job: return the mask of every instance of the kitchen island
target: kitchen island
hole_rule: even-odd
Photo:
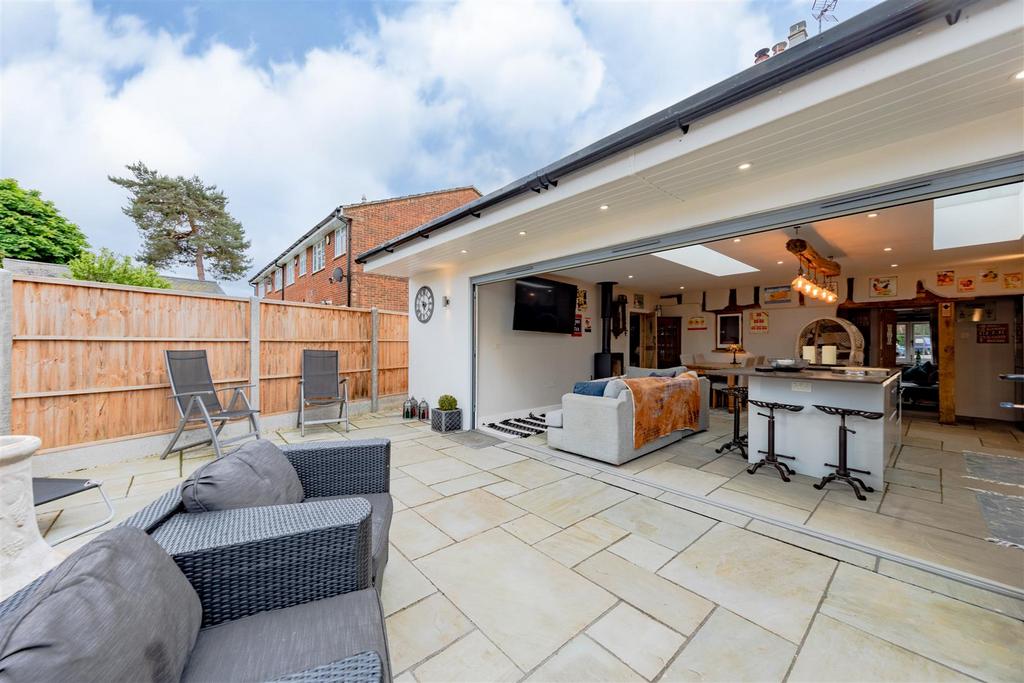
[[[857,475],[877,491],[882,491],[884,470],[889,457],[900,445],[901,419],[899,388],[900,372],[894,369],[848,367],[834,369],[807,369],[796,372],[762,372],[746,368],[730,371],[747,379],[749,399],[804,406],[801,412],[776,410],[775,448],[777,453],[796,458],[783,461],[797,473],[817,478],[836,471],[825,463],[837,464],[839,418],[817,410],[815,404],[882,413],[883,418],[875,420],[853,417],[847,419],[847,426],[856,432],[848,434],[848,466],[871,473]],[[759,461],[767,447],[767,419],[758,414],[767,412],[750,404],[748,408],[749,462]]]

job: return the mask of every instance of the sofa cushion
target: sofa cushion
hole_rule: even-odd
[[[182,678],[182,682],[209,681],[266,681],[340,660],[359,652],[372,651],[379,653],[385,668],[383,681],[392,680],[387,670],[388,657],[383,627],[383,615],[376,591],[367,589],[281,609],[266,611],[204,629],[200,632]]]
[[[627,390],[628,387],[623,379],[614,379],[607,384],[603,393],[603,396],[607,398],[618,398],[622,391]]]
[[[573,394],[595,396],[602,396],[605,387],[610,381],[605,379],[574,383]]]
[[[15,681],[177,681],[184,669],[199,630],[202,614],[199,598],[175,563],[147,533],[133,527],[116,527],[81,547],[43,578],[24,601],[0,623],[0,679]]]
[[[303,489],[295,470],[281,450],[274,444],[264,439],[247,443],[235,452],[202,466],[184,481],[181,488],[182,500],[187,511],[198,512],[260,506],[299,503],[304,499]]]
[[[660,369],[650,372],[649,377],[658,377],[673,378],[677,375],[677,370],[673,368],[668,368],[666,369]]]
[[[545,422],[548,427],[554,427],[561,428],[563,425],[563,414],[562,410],[555,410],[546,413],[545,418]]]
[[[393,501],[389,492],[379,494],[366,494],[339,496],[310,498],[308,501],[359,498],[363,498],[371,504],[371,528],[373,569],[375,584],[379,586],[388,557],[388,542],[390,526],[393,513]]]

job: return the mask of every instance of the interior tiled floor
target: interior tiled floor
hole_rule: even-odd
[[[717,414],[711,431],[617,469],[545,451],[542,437],[509,444],[474,433],[438,436],[423,425],[383,414],[358,418],[347,438],[380,436],[392,439],[393,544],[382,593],[394,672],[398,681],[624,681],[1021,680],[1024,676],[1024,603],[716,507],[675,492],[693,490],[710,499],[745,502],[753,512],[772,512],[814,526],[861,524],[882,544],[904,533],[950,535],[950,544],[924,543],[981,571],[990,560],[1001,578],[1021,571],[1021,551],[1000,548],[998,556],[978,552],[997,548],[937,514],[914,523],[892,515],[903,498],[946,505],[947,488],[956,453],[942,450],[944,439],[971,441],[968,432],[909,425],[911,438],[932,441],[907,447],[929,450],[934,464],[920,464],[921,453],[901,453],[894,464],[907,478],[866,506],[855,506],[832,491],[819,494],[802,482],[784,489],[767,476],[739,475],[740,459],[709,453],[730,424]],[[172,461],[145,460],[90,470],[88,476],[105,477],[121,519],[181,479],[210,455],[201,454]],[[40,522],[51,536],[102,512],[96,502],[85,499],[77,506],[42,512]],[[306,440],[345,438],[327,426],[307,430]],[[292,429],[269,435],[283,442],[301,440]],[[57,547],[66,551],[88,539],[77,539]]]

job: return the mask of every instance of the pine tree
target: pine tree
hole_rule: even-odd
[[[139,260],[156,268],[164,268],[173,262],[195,266],[198,279],[205,280],[208,268],[219,279],[236,280],[242,278],[251,266],[251,259],[245,254],[250,245],[241,224],[227,212],[227,197],[213,185],[206,185],[198,176],[173,178],[159,173],[139,162],[127,166],[133,177],[123,178],[108,176],[109,180],[129,191],[132,200],[123,210],[138,226],[144,241]]]

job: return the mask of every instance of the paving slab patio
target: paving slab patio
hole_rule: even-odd
[[[685,465],[669,460],[688,454],[707,466],[697,442],[619,470],[580,458],[563,458],[536,439],[528,445],[472,436],[436,436],[384,414],[385,423],[363,419],[345,437],[394,432],[392,493],[397,501],[382,595],[394,676],[403,683],[438,681],[711,681],[938,680],[1023,680],[1024,602],[916,569],[711,505],[716,494],[756,500],[750,514],[781,509],[811,518],[807,526],[844,533],[853,524],[880,544],[912,552],[923,530],[934,560],[985,571],[1012,582],[1024,556],[961,533],[834,501],[831,490],[812,505],[814,494],[788,492],[765,476],[751,477],[724,462],[685,481],[721,481],[708,497],[689,497],[649,478],[639,481],[633,475],[664,464],[673,481]],[[165,460],[147,459],[95,469],[114,482],[119,519],[125,517],[180,481],[196,456]],[[928,477],[900,486],[940,496],[944,509],[940,521],[956,520],[955,505],[970,509],[970,493],[947,485],[944,472],[954,472],[959,458],[957,431],[920,429],[906,465],[941,469],[938,492]],[[42,512],[38,520],[50,536],[96,514],[95,499]],[[306,434],[310,441],[341,438],[336,429]],[[97,532],[57,548],[66,553],[95,537]],[[858,667],[842,666],[842,657],[861,662]],[[739,476],[751,481],[726,487]],[[893,499],[920,512],[926,508]],[[899,488],[892,495],[915,498]]]

